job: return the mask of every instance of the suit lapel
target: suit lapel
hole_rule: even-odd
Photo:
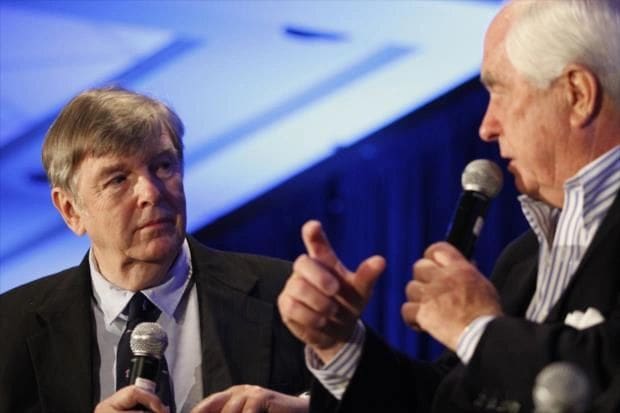
[[[94,372],[99,370],[94,365],[99,363],[95,360],[96,350],[94,326],[90,298],[90,282],[87,265],[85,270],[84,263],[66,278],[56,289],[53,296],[36,310],[34,316],[41,328],[26,339],[37,379],[42,404],[45,411],[91,411],[98,397],[98,377]]]
[[[269,382],[273,312],[273,305],[252,296],[253,289],[257,288],[258,278],[237,255],[208,249],[198,244],[190,238],[194,277],[196,282],[201,319],[202,368],[204,395],[223,390],[234,384],[249,383],[266,386]]]
[[[537,274],[538,260],[538,242],[534,233],[530,230],[523,235],[510,246],[506,248],[511,252],[501,257],[496,266],[492,279],[500,294],[503,311],[509,315],[521,317],[525,315],[528,306],[535,291]],[[504,262],[509,260],[509,265]]]
[[[606,216],[602,222],[584,256],[575,274],[582,274],[585,266],[588,265],[595,251],[599,251],[602,243],[607,243],[610,235],[618,231],[618,227],[620,224],[620,192],[618,192],[615,199],[610,208]],[[616,251],[620,251],[617,244],[616,247],[615,245]]]
[[[524,316],[534,293],[536,288],[537,268],[537,255],[533,255],[532,259],[527,259],[521,262],[515,264],[508,281],[508,287],[501,290],[502,306],[506,314],[517,316]]]

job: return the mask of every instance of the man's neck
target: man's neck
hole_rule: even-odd
[[[148,262],[131,259],[118,261],[106,260],[99,260],[97,252],[93,251],[99,271],[103,277],[111,283],[122,289],[133,291],[138,291],[154,287],[163,283],[169,278],[169,270],[178,254],[171,255],[164,260],[156,262]]]

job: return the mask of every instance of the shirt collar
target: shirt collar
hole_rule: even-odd
[[[168,317],[172,318],[190,282],[192,272],[190,248],[186,239],[179,253],[169,271],[169,276],[166,282],[157,286],[140,291]],[[89,255],[89,262],[93,292],[96,304],[102,311],[105,324],[109,326],[117,317],[125,318],[122,312],[135,292],[123,289],[109,282],[100,272],[91,248]]]
[[[558,219],[561,210],[541,201],[537,200],[526,195],[521,195],[517,198],[521,204],[522,211],[528,222],[541,244],[550,246],[552,244]]]
[[[582,199],[582,212],[585,226],[589,226],[596,220],[601,218],[600,209],[600,205],[605,204],[608,208],[620,187],[620,144],[582,168],[564,184],[565,200],[569,199],[569,193],[579,192]],[[553,239],[561,210],[526,195],[519,195],[519,199],[525,217],[541,243],[545,241],[550,244]],[[612,193],[612,199],[607,202],[601,202],[602,198],[608,197]]]
[[[582,214],[585,226],[588,227],[593,224],[596,220],[600,220],[604,214],[600,214],[601,205],[610,206],[620,186],[620,145],[617,145],[611,150],[602,155],[595,160],[586,165],[565,183],[565,199],[569,199],[569,193],[578,193],[581,198],[582,208]]]

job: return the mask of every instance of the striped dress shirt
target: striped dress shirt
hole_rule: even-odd
[[[536,289],[526,312],[526,319],[538,322],[543,322],[550,310],[566,289],[602,221],[612,204],[620,188],[620,144],[585,166],[564,184],[564,203],[562,209],[558,209],[524,195],[519,197],[524,214],[539,243],[538,269]],[[473,321],[460,337],[456,353],[465,365],[469,362],[487,325],[495,317],[483,316]]]

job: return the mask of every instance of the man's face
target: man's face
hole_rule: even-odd
[[[508,24],[509,17],[500,14],[492,24],[487,34],[482,67],[482,80],[490,94],[490,101],[479,131],[482,139],[486,141],[498,141],[501,156],[509,161],[508,169],[515,177],[518,190],[536,199],[540,199],[557,206],[561,206],[563,194],[563,183],[569,177],[567,168],[570,162],[570,146],[566,107],[561,85],[553,83],[546,89],[537,88],[517,72],[509,60],[504,47],[504,39]]]
[[[86,233],[90,238],[95,256],[101,268],[118,268],[124,265],[141,262],[162,263],[170,262],[177,254],[185,236],[186,215],[181,163],[169,135],[164,134],[158,138],[153,138],[139,154],[128,156],[105,156],[97,158],[87,157],[79,167],[75,189],[76,197],[74,205],[76,215],[71,228],[80,235]]]

